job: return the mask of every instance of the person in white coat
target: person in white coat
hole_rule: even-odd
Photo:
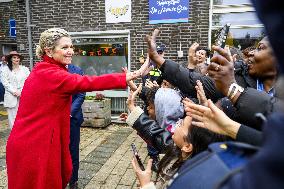
[[[23,57],[17,52],[15,51],[11,51],[7,57],[6,56],[7,65],[2,68],[1,78],[3,85],[5,89],[4,100],[4,105],[7,109],[9,126],[12,129],[17,112],[20,98],[22,89],[23,89],[24,83],[30,72],[28,68],[24,66],[20,65],[20,63]]]

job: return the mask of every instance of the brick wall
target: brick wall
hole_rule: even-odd
[[[131,31],[131,70],[138,65],[138,58],[144,43],[144,47],[146,50],[146,44],[143,40],[146,35],[151,32],[153,28],[158,27],[162,31],[157,42],[164,42],[167,46],[166,57],[180,62],[186,62],[187,50],[192,42],[197,41],[203,46],[207,46],[208,36],[209,14],[209,0],[194,0],[190,1],[190,8],[189,23],[165,24],[149,25],[148,20],[148,0],[132,1],[132,23],[105,24],[105,4],[103,0],[31,0],[31,18],[32,24],[37,26],[32,27],[33,49],[33,54],[35,54],[35,47],[38,42],[40,33],[48,28],[55,27],[61,27],[71,32],[92,31],[121,30],[125,30],[127,29]],[[25,3],[23,2],[16,2],[15,11],[17,26],[17,39],[18,49],[25,57],[24,64],[29,65],[28,58],[28,47],[26,22]],[[184,53],[184,58],[177,58],[177,53],[180,41],[182,44],[182,49]],[[24,44],[26,50],[20,51],[19,49],[19,44]],[[4,10],[2,8],[5,3],[0,3],[0,10]],[[15,4],[15,3],[10,3],[11,9]],[[8,11],[5,15],[9,15]]]
[[[13,38],[9,37],[9,20],[10,18],[14,18],[17,20],[18,17],[17,16],[16,12],[17,8],[17,4],[12,2],[3,2],[5,3],[0,3],[0,50],[0,58],[2,55],[2,44],[6,44],[17,43],[16,38]]]

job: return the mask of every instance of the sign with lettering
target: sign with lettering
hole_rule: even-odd
[[[113,0],[105,0],[105,7],[106,23],[112,23],[127,22],[131,22],[131,0],[119,0],[121,1]]]
[[[16,23],[15,19],[11,19],[9,20],[9,24],[10,30],[9,31],[10,37],[16,37]]]
[[[189,12],[189,0],[149,0],[149,24],[167,23],[171,23],[188,22]]]

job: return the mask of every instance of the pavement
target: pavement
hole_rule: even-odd
[[[124,124],[112,124],[107,127],[102,129],[85,127],[81,128],[80,157],[79,182],[79,189],[126,189],[139,188],[139,185],[132,167],[131,162],[133,155],[130,146],[133,141],[135,143],[143,162],[147,162],[147,150],[146,145],[133,129]],[[5,160],[6,155],[6,142],[10,132],[6,115],[2,105],[0,105],[0,189],[7,189],[7,172]]]

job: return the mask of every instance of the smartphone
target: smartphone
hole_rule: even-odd
[[[144,171],[145,169],[144,165],[143,164],[139,155],[138,156],[138,152],[134,143],[132,143],[131,146],[133,153],[138,163],[141,170]]]

